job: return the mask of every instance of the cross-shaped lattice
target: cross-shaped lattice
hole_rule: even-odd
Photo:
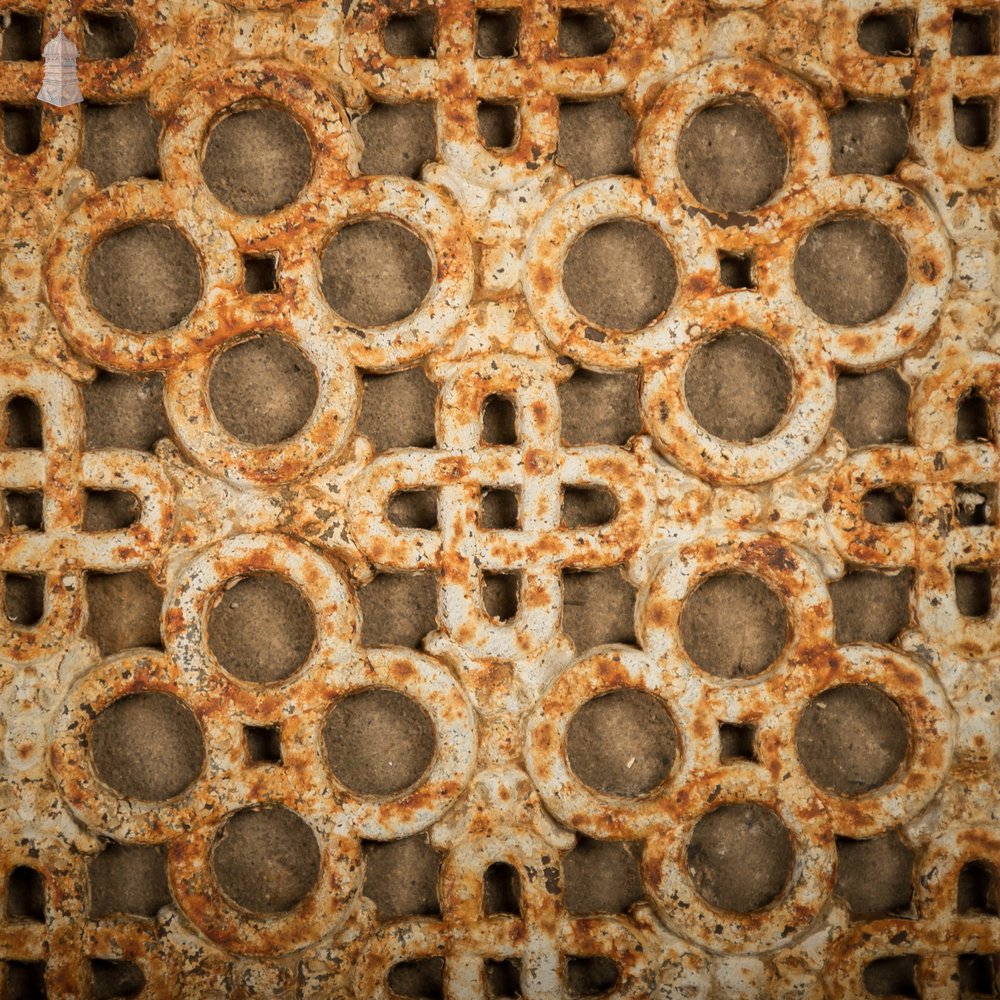
[[[1000,357],[984,352],[955,357],[926,378],[914,393],[911,405],[911,444],[871,448],[852,454],[835,472],[828,495],[829,523],[838,547],[851,562],[894,569],[912,566],[915,571],[915,607],[918,625],[935,640],[971,658],[989,657],[1000,651],[1000,601],[996,578],[1000,555],[1000,531],[997,520],[997,491],[1000,480]],[[901,488],[912,492],[912,502],[898,512],[899,522],[875,523],[865,515],[871,493],[890,493]],[[960,610],[957,575],[970,573],[969,584],[978,575],[991,597],[969,615]],[[977,437],[959,439],[959,414],[964,404],[980,407],[985,426],[970,431]]]
[[[596,17],[594,4],[579,0],[554,4],[539,0],[510,3],[493,0],[479,4],[457,4],[411,0],[381,0],[353,5],[347,20],[347,41],[353,62],[367,90],[387,101],[436,101],[437,138],[443,161],[489,187],[508,188],[523,182],[555,158],[558,141],[559,98],[590,99],[623,91],[628,83],[634,57],[649,40],[652,26],[647,12],[633,0],[620,0],[600,5],[600,13],[612,26],[615,38],[605,53],[573,58],[561,52],[558,40],[561,14],[585,13]],[[421,14],[436,18],[434,50],[423,57],[394,55],[385,48],[385,30],[390,19]],[[517,39],[513,50],[507,57],[483,57],[477,54],[480,17],[499,12],[517,19]],[[516,105],[517,121],[513,145],[502,148],[487,148],[479,130],[479,102]]]
[[[496,995],[488,986],[488,962],[505,962],[518,979],[507,995],[536,1000],[570,995],[566,985],[567,963],[572,958],[602,958],[616,965],[617,982],[600,996],[624,1000],[641,1000],[653,994],[653,971],[648,942],[641,939],[629,918],[618,916],[574,916],[567,911],[563,897],[563,854],[573,847],[575,838],[545,817],[523,771],[500,769],[480,773],[469,795],[468,806],[439,825],[432,834],[435,844],[452,848],[443,861],[440,881],[441,919],[398,920],[380,927],[364,945],[354,982],[356,995],[382,1000],[400,996],[391,990],[391,969],[402,963],[438,958],[444,961],[442,992],[445,1000],[485,1000]],[[490,868],[504,866],[504,877],[512,880],[507,904],[498,912],[491,912],[485,887]],[[483,826],[482,815],[498,816],[500,820]]]
[[[995,996],[1000,950],[1000,915],[996,912],[997,874],[1000,869],[1000,842],[995,828],[969,828],[956,830],[938,838],[928,847],[914,881],[917,918],[886,918],[857,924],[838,940],[823,975],[829,1000],[852,1000],[876,996],[866,988],[865,972],[871,963],[896,958],[913,961],[911,987],[922,1000],[955,1000],[969,996]],[[961,899],[959,885],[964,871],[971,865],[973,878],[985,878],[989,884],[983,887],[983,898],[969,903]],[[978,981],[972,985],[963,981],[968,976]]]
[[[593,569],[626,561],[646,536],[652,512],[652,492],[636,456],[615,446],[564,447],[560,440],[560,412],[555,380],[541,363],[510,355],[460,364],[442,387],[437,408],[438,449],[408,449],[379,456],[356,482],[349,509],[349,528],[365,555],[381,569],[439,572],[439,621],[452,639],[479,655],[513,660],[547,644],[556,634],[562,613],[562,569]],[[598,525],[566,526],[563,515],[563,490],[571,486],[610,492],[618,508],[610,520]],[[437,529],[399,527],[390,520],[387,506],[398,492],[437,491]],[[506,622],[490,616],[484,603],[484,583],[487,576],[517,574],[517,612]],[[483,415],[490,398],[507,399],[515,411],[516,442],[494,445],[484,440]],[[517,493],[518,517],[514,527],[485,529],[481,515],[482,495],[493,488]]]
[[[0,372],[0,401],[4,406],[0,420],[0,488],[10,503],[10,494],[41,495],[41,522],[17,526],[5,515],[0,543],[0,573],[42,578],[43,613],[36,625],[3,620],[0,643],[4,655],[15,660],[33,659],[58,651],[79,634],[86,622],[84,575],[86,571],[119,572],[144,568],[151,563],[171,523],[170,486],[154,457],[130,450],[85,451],[82,392],[67,376],[38,362],[9,362]],[[131,492],[139,502],[141,512],[130,526],[109,531],[85,531],[84,524],[87,490]],[[41,443],[36,447],[10,447],[11,400],[27,400],[40,416]]]
[[[872,0],[846,0],[831,7],[820,18],[822,52],[835,77],[852,96],[908,99],[912,109],[910,144],[917,157],[933,169],[944,182],[976,190],[995,182],[1000,174],[1000,131],[997,127],[996,95],[1000,89],[1000,4],[995,0],[889,0],[877,3]],[[864,50],[859,35],[863,23],[868,16],[895,19],[894,32],[901,47],[882,55]],[[954,52],[956,14],[983,18],[987,45],[981,54],[963,54]],[[982,147],[963,147],[956,135],[956,111],[971,101],[988,120]]]

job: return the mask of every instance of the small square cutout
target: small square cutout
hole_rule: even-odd
[[[25,531],[43,531],[43,495],[41,491],[8,491],[5,498],[9,530],[13,533]]]
[[[953,14],[951,44],[951,54],[958,56],[980,56],[997,54],[997,17],[995,11],[975,10],[956,10]]]
[[[992,577],[988,570],[971,567],[958,567],[954,574],[954,584],[958,608],[963,617],[982,618],[990,614],[992,603]]]
[[[3,127],[3,143],[10,153],[17,155],[30,155],[39,149],[41,138],[41,105],[36,105],[26,107],[4,103],[0,109]]]
[[[498,623],[508,622],[517,615],[519,600],[519,578],[517,573],[484,573],[482,588],[484,606],[487,614]]]
[[[45,970],[45,963],[38,961],[28,961],[6,960],[6,976],[4,996],[4,1000],[42,1000],[46,997]]]
[[[908,520],[912,503],[912,490],[899,484],[873,490],[865,494],[862,501],[862,514],[867,522],[877,524],[893,524],[902,523]]]
[[[135,26],[126,14],[85,12],[83,16],[84,28],[82,33],[84,58],[98,60],[118,59],[129,55],[135,47],[137,36]]]
[[[484,969],[487,986],[487,994],[489,998],[499,1000],[503,998],[521,998],[520,967],[519,963],[513,960],[502,960],[486,959],[484,963]]]
[[[478,107],[478,122],[481,139],[484,145],[489,148],[510,149],[516,144],[518,129],[518,109],[516,104],[480,101]]]
[[[8,20],[7,26],[2,33],[2,48],[0,48],[0,58],[4,61],[40,61],[42,57],[42,17],[10,10],[7,14]]]
[[[39,623],[44,616],[45,610],[44,592],[45,588],[45,576],[41,574],[24,574],[8,573],[3,576],[5,611],[9,621],[21,626],[33,626]]]
[[[512,445],[517,443],[517,422],[515,408],[511,400],[501,396],[491,395],[485,401],[482,413],[482,444]]]
[[[480,509],[480,519],[481,527],[488,530],[516,529],[518,525],[519,510],[517,492],[507,489],[489,489],[481,492]]]
[[[516,12],[508,10],[481,10],[476,13],[476,56],[482,58],[510,58],[516,56],[520,27],[520,15]]]
[[[435,53],[436,16],[432,11],[427,10],[409,14],[392,15],[388,20],[384,29],[384,41],[387,52],[391,55],[410,58],[433,58]]]
[[[133,962],[115,959],[92,958],[90,962],[93,987],[92,997],[96,1000],[120,1000],[118,998],[135,997],[141,994],[145,985],[145,977],[140,966]]]
[[[897,57],[910,55],[912,50],[913,18],[909,12],[874,12],[861,19],[858,30],[858,41],[863,50],[877,56]]]
[[[994,523],[996,508],[996,491],[995,484],[983,483],[981,484],[957,484],[954,489],[954,502],[957,521],[960,525],[978,527]]]
[[[247,754],[247,759],[250,764],[282,763],[282,757],[280,728],[276,726],[244,726],[244,736]]]
[[[998,956],[987,954],[964,954],[959,956],[959,983],[962,997],[997,997]]]
[[[608,523],[614,519],[618,511],[617,500],[609,490],[603,488],[583,486],[564,486],[562,493],[562,525],[570,529],[579,527],[598,526]]]
[[[598,12],[567,9],[561,11],[558,32],[558,43],[560,52],[563,56],[572,58],[591,57],[603,54],[609,51],[614,41],[614,29],[606,17]]]
[[[961,145],[971,149],[984,149],[992,143],[994,111],[993,101],[988,98],[976,98],[965,101],[953,97],[954,126],[956,139]]]
[[[432,530],[437,527],[437,490],[405,490],[392,494],[387,509],[390,522],[402,528]]]
[[[719,256],[720,282],[724,287],[732,289],[751,289],[755,287],[752,258],[746,255],[721,252]]]
[[[756,726],[744,724],[720,723],[719,730],[722,762],[729,762],[737,760],[757,761],[755,746]]]
[[[264,254],[262,255],[243,255],[244,275],[244,289],[249,294],[269,293],[278,291],[277,271],[278,265],[278,254]]]

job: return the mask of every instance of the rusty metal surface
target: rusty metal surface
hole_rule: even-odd
[[[44,617],[34,626],[0,620],[0,982],[20,963],[43,963],[47,997],[92,996],[91,958],[135,962],[148,997],[390,998],[389,971],[400,962],[442,957],[447,1000],[486,997],[485,961],[517,960],[524,998],[568,996],[568,959],[600,956],[616,964],[615,998],[869,997],[864,970],[877,959],[914,955],[921,998],[960,997],[959,956],[1000,955],[1000,915],[957,912],[958,873],[972,861],[1000,870],[998,723],[1000,648],[1000,352],[999,327],[1000,127],[976,150],[956,142],[952,102],[999,97],[1000,54],[952,54],[953,0],[610,0],[605,4],[524,0],[516,56],[476,59],[475,10],[512,5],[445,0],[217,2],[213,0],[0,0],[0,11],[40,15],[45,41],[61,27],[79,43],[80,11],[127,13],[138,33],[128,56],[78,62],[84,98],[106,104],[142,96],[163,126],[160,180],[125,180],[102,190],[81,163],[82,109],[42,108],[38,151],[18,156],[0,142],[0,437],[7,442],[7,400],[28,396],[41,410],[41,447],[0,449],[0,489],[44,493],[43,531],[2,523],[0,573],[44,576]],[[120,329],[95,310],[82,280],[89,254],[105,235],[142,220],[169,223],[198,251],[200,301],[174,328],[146,333]],[[571,305],[561,279],[567,252],[579,234],[610,219],[642,220],[660,233],[676,261],[677,289],[665,313],[640,331],[598,330]],[[195,713],[206,751],[198,778],[164,803],[127,799],[99,779],[90,748],[95,717],[118,698],[144,690],[173,693]],[[309,181],[291,205],[260,217],[236,214],[208,191],[199,162],[209,128],[227,109],[250,101],[285,107],[305,130],[314,157]],[[905,289],[884,317],[855,326],[826,322],[795,291],[794,252],[821,220],[861,215],[883,222],[907,254]],[[433,286],[414,313],[386,326],[361,328],[336,314],[323,295],[319,255],[338,228],[370,216],[397,219],[428,246]],[[678,136],[697,109],[733,98],[754,101],[779,128],[789,159],[781,187],[748,213],[714,213],[681,180]],[[883,786],[860,795],[837,794],[812,780],[797,755],[796,727],[815,696],[846,683],[879,688],[900,710],[909,734],[905,761]],[[395,690],[416,701],[433,724],[434,760],[415,785],[388,797],[353,793],[326,767],[321,732],[331,706],[350,693]],[[317,374],[317,403],[301,432],[272,446],[238,442],[217,419],[207,386],[219,351],[263,327],[297,346]],[[665,704],[678,733],[677,759],[655,790],[632,798],[595,791],[570,768],[566,741],[574,712],[596,696],[623,688],[647,692]],[[697,346],[731,328],[754,330],[778,351],[792,375],[791,402],[773,432],[750,442],[723,441],[700,426],[685,401],[684,372]],[[207,645],[207,616],[231,580],[271,572],[295,584],[312,609],[317,635],[304,666],[278,684],[251,684],[226,674]],[[236,809],[282,804],[309,824],[321,852],[315,887],[288,913],[254,914],[226,896],[212,868],[214,842]],[[795,853],[791,874],[775,902],[747,914],[721,909],[699,893],[685,854],[697,820],[726,803],[760,803],[783,822]],[[766,584],[786,608],[790,639],[760,675],[725,680],[697,668],[679,637],[685,598],[718,572],[745,572]],[[163,372],[171,437],[150,453],[85,447],[83,387],[98,371]],[[899,828],[918,852],[913,915],[858,922],[835,894],[837,838],[865,839]],[[362,840],[388,841],[426,830],[442,857],[439,916],[380,921],[362,893]],[[636,174],[576,182],[556,162],[560,101],[621,94],[637,121]],[[436,446],[377,453],[357,429],[364,374],[420,364],[437,385]],[[138,649],[103,658],[87,630],[86,573],[145,569],[163,587],[162,650]],[[828,114],[850,97],[907,99],[911,110],[909,154],[891,177],[834,174]],[[894,646],[836,642],[829,586],[852,566],[914,572],[913,622]],[[639,373],[642,431],[625,446],[564,443],[557,387],[578,368]],[[580,836],[641,842],[645,900],[626,914],[572,915],[563,901],[563,860]],[[87,867],[103,840],[165,846],[172,902],[154,918],[91,915]],[[439,153],[418,179],[362,176],[356,117],[373,102],[434,101]],[[432,573],[437,580],[438,623],[419,651],[362,645],[357,590],[378,571]],[[638,589],[636,644],[577,650],[562,628],[564,571],[620,566]],[[871,371],[894,363],[912,389],[908,442],[853,450],[832,426],[838,371]],[[616,35],[607,54],[569,58],[558,50],[559,9],[603,10]],[[391,56],[383,39],[389,16],[429,8],[438,18],[433,58]],[[83,531],[86,489],[131,491],[142,515],[120,531]],[[858,24],[871,11],[907,17],[912,50],[878,57],[859,47]],[[520,123],[511,149],[486,148],[477,131],[477,100],[517,103]],[[608,490],[617,510],[606,524],[571,528],[562,521],[566,487]],[[522,883],[519,914],[484,915],[484,873],[497,861],[514,866]],[[41,61],[0,60],[0,104],[30,107],[41,84]],[[25,865],[45,880],[43,920],[11,915],[5,903],[9,873]],[[400,528],[387,514],[392,496],[411,489],[437,492],[436,528]],[[481,413],[490,396],[509,398],[516,412],[517,444],[484,444]],[[281,290],[247,298],[240,256],[279,252]],[[485,487],[519,492],[518,527],[484,529],[478,509]],[[488,574],[518,575],[518,613],[503,623],[487,613],[482,582]],[[889,487],[912,491],[909,519],[889,525],[865,519],[865,496]],[[989,572],[993,599],[985,615],[964,615],[956,600],[955,572]],[[248,767],[244,726],[281,726],[282,762]],[[755,761],[722,759],[718,722],[756,726]],[[719,280],[719,252],[753,254],[755,288],[727,289]],[[989,411],[988,437],[957,439],[958,407],[975,390]],[[968,9],[1000,19],[999,0],[978,0]],[[983,511],[982,524],[959,516],[966,501]]]

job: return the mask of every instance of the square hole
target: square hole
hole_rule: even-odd
[[[521,899],[521,877],[516,867],[506,862],[495,862],[488,866],[483,875],[483,892],[482,903],[484,916],[501,914],[518,916],[522,914]]]
[[[954,127],[957,142],[970,149],[982,149],[988,147],[992,142],[994,109],[992,100],[988,98],[975,98],[963,101],[955,97],[953,101]]]
[[[966,617],[981,618],[989,615],[992,604],[992,582],[991,573],[987,570],[970,567],[960,567],[955,570],[954,579],[957,605],[961,614]]]
[[[364,143],[360,164],[360,171],[366,175],[395,174],[414,178],[418,177],[424,164],[437,156],[435,112],[433,102],[413,102],[400,105],[374,102],[369,111],[357,118],[357,129]]]
[[[726,762],[737,760],[756,761],[755,742],[756,726],[746,724],[720,723],[719,730],[721,749],[721,761]]]
[[[4,1000],[42,1000],[46,997],[45,974],[45,962],[29,962],[13,960],[6,960],[6,978],[5,989],[3,994]]]
[[[247,759],[250,764],[277,763],[282,763],[282,757],[280,727],[274,726],[255,726],[245,725],[243,728]]]
[[[865,967],[863,975],[863,983],[868,992],[876,996],[919,998],[916,981],[917,955],[899,955],[874,960]]]
[[[7,491],[5,498],[8,521],[11,532],[26,531],[43,531],[43,495],[41,491]]]
[[[988,441],[991,437],[990,417],[989,404],[981,392],[977,389],[973,389],[962,397],[957,411],[955,433],[957,441]]]
[[[429,843],[428,836],[424,833],[388,842],[362,841],[365,860],[363,894],[375,903],[380,919],[386,920],[409,915],[441,915],[438,888],[442,857]]]
[[[431,530],[437,527],[437,490],[430,489],[426,490],[403,490],[392,495],[387,508],[388,517],[391,523],[403,528]]]
[[[9,573],[4,575],[4,598],[6,615],[9,621],[22,626],[34,626],[41,621],[45,613],[45,574],[25,574]]]
[[[501,960],[487,959],[483,962],[487,988],[487,997],[492,998],[516,998],[521,997],[520,971],[520,963],[509,959]]]
[[[2,48],[0,48],[0,57],[4,61],[38,61],[42,59],[42,17],[35,15],[10,10],[7,14],[8,20],[7,26],[2,32]]]
[[[278,261],[278,254],[265,254],[261,255],[243,255],[245,291],[249,294],[269,293],[278,291],[277,271]]]
[[[632,151],[636,130],[636,121],[626,110],[620,95],[612,95],[593,101],[561,100],[559,108],[559,129],[557,162],[564,167],[578,180],[615,174],[632,176],[636,174]]]
[[[0,109],[3,121],[3,142],[10,153],[17,155],[30,155],[39,149],[41,137],[41,104],[26,107],[4,103]]]
[[[437,389],[420,367],[415,368],[387,375],[366,375],[363,380],[363,392],[361,412],[358,425],[359,432],[371,439],[377,451],[400,447],[431,448],[435,443],[435,409]]]
[[[869,491],[864,496],[862,502],[862,511],[864,519],[869,523],[882,524],[893,524],[907,521],[912,503],[912,491],[907,487],[897,484]]]
[[[564,880],[566,909],[572,914],[625,913],[644,896],[638,858],[641,852],[641,845],[633,842],[615,842],[596,840],[578,834],[576,845],[564,859]]]
[[[617,500],[609,490],[598,487],[566,485],[562,491],[562,525],[567,528],[572,528],[603,525],[613,520],[618,510]]]
[[[6,446],[10,448],[28,448],[37,449],[43,446],[41,415],[40,408],[34,400],[26,396],[13,396],[7,403],[5,412],[6,424],[6,432],[5,436]]]
[[[999,914],[998,901],[997,872],[991,863],[980,860],[966,862],[960,871],[957,889],[956,909],[959,914],[982,914],[995,916]]]
[[[508,58],[516,56],[520,29],[520,14],[511,10],[481,10],[476,12],[476,56],[482,58]]]
[[[93,958],[90,963],[93,988],[92,996],[93,1000],[117,1000],[121,998],[139,996],[145,985],[145,977],[141,969],[136,963],[115,959]]]
[[[837,860],[836,894],[846,901],[854,918],[871,918],[893,914],[908,914],[911,910],[913,891],[914,850],[905,843],[896,830],[864,841],[840,837],[836,838]]]
[[[566,970],[567,988],[571,996],[601,996],[613,990],[620,980],[619,967],[614,961],[602,956],[573,956],[568,959]]]
[[[995,54],[997,50],[997,19],[995,11],[972,10],[955,10],[953,14],[951,44],[951,54],[958,56],[979,56]]]
[[[126,914],[149,918],[155,917],[159,910],[171,902],[168,886],[166,853],[162,846],[124,845],[111,842],[106,844],[103,850],[89,861],[88,869],[90,888],[90,914],[94,919],[113,914]]]
[[[435,53],[436,16],[432,11],[427,10],[409,14],[391,15],[385,26],[383,35],[386,51],[391,55],[412,58],[433,58]]]
[[[478,105],[478,122],[480,134],[483,144],[489,148],[511,149],[517,141],[519,115],[517,106],[511,103],[480,101]]]
[[[136,43],[136,30],[130,18],[122,13],[107,13],[85,12],[83,16],[84,28],[82,35],[83,47],[83,54],[86,59],[101,60],[123,58],[132,52]]]
[[[386,981],[393,996],[420,998],[427,1000],[438,1000],[444,996],[444,960],[438,957],[398,962],[389,969]]]
[[[606,374],[580,369],[557,388],[562,414],[562,434],[568,445],[587,444],[591,442],[623,444],[642,429],[639,407],[639,390],[637,377],[633,374]]]
[[[140,647],[163,648],[160,630],[160,614],[164,595],[148,574],[140,571],[121,573],[88,573],[86,579],[86,596],[88,608],[88,633],[97,643],[104,656],[126,649]]]
[[[962,997],[997,997],[998,956],[987,954],[961,954],[959,958],[959,984]]]
[[[519,510],[518,505],[518,495],[514,490],[504,489],[491,489],[482,491],[480,499],[480,523],[482,528],[493,530],[514,529],[518,527]]]
[[[837,643],[862,641],[890,644],[910,622],[910,598],[913,582],[913,571],[908,569],[894,573],[860,570],[847,572],[841,579],[830,584],[830,594],[832,599]]]
[[[751,289],[756,287],[753,276],[753,262],[751,256],[723,252],[719,252],[720,281],[722,286],[733,289]]]
[[[362,640],[365,645],[397,645],[416,649],[424,636],[435,629],[437,610],[437,575],[429,573],[388,574],[381,572],[371,582],[360,589],[359,595],[362,611]]]
[[[503,623],[511,620],[517,615],[519,600],[519,575],[515,573],[484,573],[482,587],[483,603],[487,614],[497,622]]]
[[[956,484],[954,491],[954,502],[957,522],[964,526],[982,526],[994,523],[996,508],[996,486],[992,483],[981,483],[979,484]]]
[[[631,643],[635,641],[634,622],[636,591],[618,567],[614,566],[595,571],[565,571],[562,576],[563,584],[563,603],[562,626],[580,652],[591,647],[607,643]]]
[[[156,179],[160,177],[158,146],[161,125],[150,115],[147,103],[141,99],[119,104],[103,104],[87,101],[83,103],[83,146],[80,163],[94,173],[99,185],[105,187],[117,181],[138,177]]]
[[[124,529],[136,523],[141,515],[141,507],[137,496],[129,491],[109,490],[86,490],[83,529],[87,532],[115,531]]]
[[[40,872],[30,867],[18,866],[11,871],[7,881],[7,917],[44,922],[45,916],[45,891],[44,880]]]
[[[833,426],[845,434],[851,448],[894,441],[907,441],[910,387],[894,369],[884,369],[875,372],[859,374],[839,373],[837,380],[837,403]]]
[[[558,42],[560,53],[564,56],[573,58],[597,56],[608,52],[614,41],[614,29],[606,17],[597,11],[565,10],[560,12],[558,32]]]
[[[858,25],[858,41],[863,50],[877,56],[889,56],[895,57],[911,55],[912,50],[913,20],[911,12],[882,12],[876,11],[865,16]]]
[[[514,445],[518,442],[516,410],[512,401],[502,396],[492,395],[485,400],[482,413],[482,444]]]

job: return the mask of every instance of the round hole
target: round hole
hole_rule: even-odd
[[[730,332],[714,338],[698,347],[688,363],[684,378],[684,392],[688,408],[698,423],[714,437],[736,442],[751,442],[773,431],[786,412],[792,392],[792,380],[787,364],[779,352],[764,339],[752,333]]]
[[[105,784],[126,797],[147,801],[163,801],[178,795],[198,777],[204,760],[204,747],[201,729],[192,711],[176,697],[162,692],[146,692],[126,696],[115,701],[101,712],[94,721],[91,736],[91,750],[97,775]]]
[[[330,713],[324,728],[324,737],[329,765],[336,778],[348,789],[362,794],[387,795],[402,791],[417,782],[430,766],[435,750],[435,737],[432,723],[422,708],[408,697],[389,690],[368,690],[347,696],[336,704]]]
[[[679,170],[686,185],[702,204],[718,212],[739,212],[751,209],[763,203],[781,187],[787,167],[786,147],[772,120],[758,108],[748,102],[736,101],[707,107],[695,114],[682,132],[677,151]]]
[[[86,288],[94,309],[108,321],[123,329],[139,332],[155,332],[175,326],[193,310],[201,295],[201,273],[198,255],[186,237],[173,227],[161,224],[145,223],[124,228],[106,236],[92,249],[86,264]]]
[[[225,350],[214,362],[210,378],[210,401],[215,414],[227,431],[240,440],[255,445],[273,444],[291,437],[302,428],[312,414],[318,394],[317,378],[313,367],[299,349],[281,336],[264,335],[242,341]]]
[[[309,179],[312,160],[311,148],[305,131],[289,113],[276,107],[258,107],[235,111],[220,119],[211,130],[203,155],[202,172],[208,188],[222,203],[234,211],[246,215],[262,215],[281,208],[295,200]]]
[[[816,784],[842,795],[860,794],[885,785],[897,771],[905,758],[908,746],[908,729],[902,712],[888,696],[875,687],[864,685],[844,685],[824,692],[812,701],[803,713],[797,728],[796,741],[799,757],[809,776]]]
[[[907,278],[907,262],[904,250],[889,229],[875,220],[864,218],[845,218],[824,223],[812,230],[799,246],[794,259],[794,279],[799,294],[810,309],[823,319],[834,324],[857,325],[874,320],[889,311],[902,294]]]
[[[208,625],[208,646],[223,669],[239,679],[256,683],[278,682],[291,675],[304,663],[313,645],[315,630],[312,610],[299,590],[277,574],[258,574],[243,578],[225,590],[210,615]]]
[[[591,227],[573,242],[566,256],[563,271],[563,287],[573,307],[590,322],[607,329],[634,330],[647,326],[665,312],[673,299],[677,282],[675,262],[669,248],[655,229],[645,223],[627,220],[616,220]]]
[[[642,691],[623,689],[593,698],[579,709],[570,723],[567,739],[567,753],[571,769],[588,786],[605,794],[635,796],[651,791],[663,782],[672,768],[676,751],[677,734],[669,713],[658,699]]]
[[[284,807],[272,806],[258,809],[245,809],[235,813],[225,823],[213,850],[213,867],[220,886],[225,894],[241,907],[259,913],[280,913],[289,911],[308,894],[317,881],[321,860],[317,839],[310,826],[294,813]]]
[[[426,246],[420,238],[400,224],[386,219],[375,218],[348,225],[338,231],[327,245],[321,259],[323,292],[331,307],[349,322],[361,327],[382,326],[402,320],[418,308],[430,290],[433,279],[433,265]]]
[[[762,672],[779,656],[788,638],[788,618],[780,598],[758,578],[748,574],[731,572],[712,576],[703,581],[686,599],[680,618],[680,634],[686,652],[697,666],[708,673],[725,678],[749,677]]]
[[[758,804],[726,804],[703,816],[696,825],[687,852],[687,865],[697,891],[711,905],[721,909],[744,913],[761,909],[781,894],[792,872],[794,857],[792,840],[785,826],[774,812]]]

